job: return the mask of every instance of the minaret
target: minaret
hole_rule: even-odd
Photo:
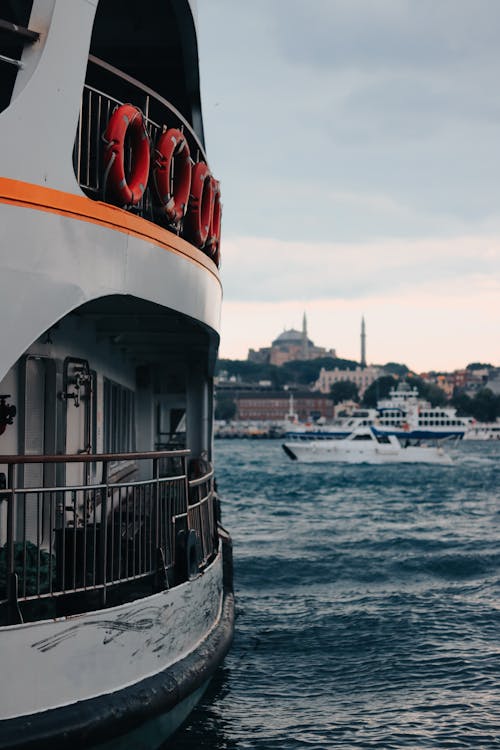
[[[365,321],[364,316],[362,316],[361,327],[361,361],[360,363],[362,368],[366,368],[366,342]]]
[[[309,359],[307,328],[306,314],[305,311],[303,315],[302,338],[302,359],[305,360]]]

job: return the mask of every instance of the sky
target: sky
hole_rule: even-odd
[[[366,317],[368,363],[402,362],[417,372],[455,369],[477,361],[500,365],[500,44],[500,3],[493,0],[198,0],[200,75],[206,146],[212,171],[221,182],[223,211],[221,275],[224,289],[220,357],[245,360],[249,349],[267,346],[285,329],[301,329],[303,313],[307,314],[308,334],[316,345],[335,349],[339,357],[360,360],[360,317]]]

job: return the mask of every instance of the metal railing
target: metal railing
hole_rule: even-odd
[[[105,144],[103,137],[107,124],[115,108],[124,103],[130,103],[138,107],[143,113],[146,128],[152,145],[156,142],[164,127],[174,127],[182,130],[189,144],[192,160],[197,161],[201,158],[206,161],[206,156],[200,140],[183,115],[170,103],[148,87],[114,67],[93,56],[89,56],[89,70],[96,69],[103,80],[109,79],[109,86],[113,92],[119,91],[120,95],[111,95],[98,88],[86,83],[83,91],[78,128],[73,155],[74,168],[79,184],[88,195],[96,199],[106,201],[106,186],[104,182],[104,174],[103,159]],[[137,215],[159,224],[166,226],[164,212],[155,205],[150,185],[148,185],[139,203],[128,209]],[[126,170],[130,172],[131,160],[131,151],[129,148]]]
[[[180,548],[178,538],[194,529],[196,536],[198,569],[202,568],[216,553],[218,546],[214,491],[213,470],[198,479],[189,480],[187,469],[188,450],[118,454],[94,454],[47,456],[0,456],[0,463],[8,466],[7,488],[0,490],[0,532],[2,539],[0,550],[0,604],[17,608],[19,603],[90,591],[101,591],[101,605],[106,605],[106,592],[111,587],[149,578],[157,580],[160,587],[169,583],[169,573],[186,562],[177,558]],[[27,464],[42,464],[65,470],[73,464],[92,466],[96,483],[60,482],[55,486],[25,487],[19,468]],[[147,462],[148,479],[111,482],[108,468],[124,461],[136,463]]]
[[[217,545],[217,524],[214,487],[214,474],[212,470],[201,478],[190,480],[189,483],[188,527],[195,530],[201,548],[199,556],[204,564],[208,561]]]
[[[0,34],[16,38],[21,41],[18,52],[21,56],[24,43],[25,44],[32,44],[39,39],[39,34],[19,25],[0,18]],[[10,56],[11,55],[0,54],[0,62],[5,63],[19,69],[23,67],[21,60]]]

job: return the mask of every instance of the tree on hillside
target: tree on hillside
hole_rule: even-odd
[[[500,415],[500,396],[496,396],[489,388],[481,388],[470,402],[470,412],[475,419],[480,422],[494,422]]]
[[[333,370],[336,368],[343,370],[349,370],[353,371],[360,366],[359,363],[353,360],[338,358],[326,357],[328,358],[322,358],[314,361],[318,362],[320,367],[323,367],[327,370]]]
[[[462,392],[456,392],[451,400],[451,404],[457,411],[457,416],[471,416],[470,406],[472,399],[466,394]]]
[[[273,365],[266,363],[257,363],[246,360],[237,360],[219,359],[216,366],[216,375],[223,371],[227,372],[228,376],[237,378],[250,383],[256,383],[262,380],[270,380],[275,388],[281,388],[284,384],[310,386],[318,379],[320,370],[323,366],[326,370],[332,370],[336,368],[354,370],[359,364],[353,361],[327,357],[309,360],[298,360],[287,362],[280,366]]]
[[[255,363],[247,360],[240,360],[218,359],[216,366],[216,376],[222,371],[226,371],[229,377],[237,377],[244,380],[255,381],[262,379],[267,378],[272,367],[271,365]]]
[[[322,366],[327,370],[332,370],[336,368],[354,370],[358,364],[350,360],[343,360],[329,357],[309,360],[296,360],[285,363],[278,368],[284,375],[287,383],[293,383],[310,386],[317,381]]]
[[[238,360],[218,359],[216,366],[215,374],[218,375],[222,372],[226,372],[229,378],[234,377],[244,382],[253,383],[257,383],[262,380],[270,380],[274,388],[280,388],[286,381],[281,369],[275,365],[255,363],[247,360]]]
[[[389,362],[381,367],[388,373],[402,377],[406,376],[409,372],[409,368],[405,364],[401,364],[393,362]]]
[[[359,399],[358,387],[353,381],[341,381],[332,384],[330,391],[333,402],[336,405],[342,402],[351,400],[357,402]]]
[[[215,411],[214,415],[216,420],[230,420],[234,418],[236,413],[236,403],[233,396],[229,394],[218,392],[216,396],[215,405]]]
[[[448,399],[446,393],[438,386],[432,383],[428,383],[417,376],[408,376],[406,379],[409,385],[417,388],[420,397],[430,402],[432,406],[441,406],[447,403]]]
[[[285,363],[279,367],[280,373],[283,378],[285,383],[306,386],[308,386],[316,381],[319,375],[320,368],[314,360],[306,361],[298,360]]]
[[[388,397],[390,390],[397,386],[398,381],[394,377],[390,376],[381,376],[368,387],[364,394],[362,404],[367,407],[375,408],[379,399]]]
[[[457,392],[452,399],[452,404],[457,410],[458,416],[473,416],[477,421],[484,422],[494,422],[500,415],[500,396],[496,395],[488,388],[482,388],[472,398],[464,392]]]
[[[466,366],[466,370],[470,370],[471,371],[475,370],[488,369],[493,369],[493,365],[488,363],[484,363],[474,362],[475,363],[471,363]]]

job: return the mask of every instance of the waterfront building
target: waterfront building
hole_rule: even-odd
[[[234,396],[236,407],[236,419],[243,421],[269,421],[278,422],[288,419],[291,411],[301,423],[322,418],[330,421],[334,415],[334,405],[330,397],[322,393],[310,391],[294,391],[293,395],[288,391],[252,391],[237,391]]]

